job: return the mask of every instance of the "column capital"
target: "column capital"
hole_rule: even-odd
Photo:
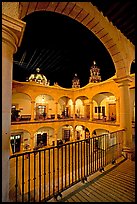
[[[14,48],[14,54],[17,50],[17,47],[19,47],[21,43],[23,35],[25,28],[26,23],[18,19],[13,18],[5,14],[2,14],[2,41],[5,42]]]
[[[122,86],[127,85],[128,86],[131,81],[132,83],[132,78],[130,76],[126,76],[124,77],[120,77],[113,80],[117,83],[118,83],[118,86]]]

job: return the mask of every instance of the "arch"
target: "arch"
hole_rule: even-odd
[[[27,93],[21,92],[15,92],[17,93],[13,92],[12,95],[12,97],[16,95],[21,95],[22,94],[28,96],[28,99],[29,97],[31,101],[32,100],[31,96]]]
[[[41,119],[50,118],[52,114],[56,113],[55,112],[55,105],[54,98],[51,96],[47,94],[42,94],[38,95],[35,99],[35,105],[36,109],[35,116],[36,119]]]
[[[13,93],[12,96],[12,106],[16,107],[15,108],[15,109],[20,110],[20,114],[21,116],[24,115],[31,115],[31,98],[28,94],[20,92],[16,93]]]
[[[114,119],[115,122],[117,115],[117,111],[118,111],[116,107],[117,107],[116,104],[117,99],[114,94],[113,94],[109,92],[101,92],[99,93],[98,93],[92,97],[93,103],[93,118],[96,119],[103,119],[104,121]]]
[[[27,15],[28,15],[33,12],[38,11],[50,11],[59,13],[63,15],[65,15],[77,21],[82,24],[95,34],[95,35],[103,44],[109,53],[115,66],[117,77],[129,75],[131,61],[134,59],[135,52],[135,48],[129,40],[127,40],[125,36],[117,29],[98,11],[96,7],[91,4],[93,3],[87,2],[35,2],[20,2],[19,5],[19,18],[22,19]]]
[[[63,140],[64,142],[71,141],[73,137],[74,133],[73,134],[74,129],[72,125],[66,125],[68,124],[61,126],[58,130],[58,138],[59,140]]]
[[[61,117],[69,118],[67,117],[72,117],[73,113],[73,103],[71,98],[67,96],[63,96],[59,98],[58,101],[59,110],[60,110],[59,114],[63,116]]]
[[[105,129],[100,129],[102,128],[98,129],[100,128],[96,129],[95,128],[92,132],[92,136],[98,136],[106,134],[110,133],[109,132],[109,130]]]
[[[39,128],[38,128],[34,134],[34,143],[36,147],[38,144],[37,138],[38,139],[37,137],[38,135],[41,136],[42,141],[44,137],[44,146],[48,145],[49,146],[53,144],[53,141],[55,141],[54,130],[55,129],[49,126],[44,126]]]

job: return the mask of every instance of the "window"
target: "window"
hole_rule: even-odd
[[[99,105],[98,109],[98,113],[101,113],[101,107]]]
[[[97,107],[95,107],[95,113],[97,113]]]

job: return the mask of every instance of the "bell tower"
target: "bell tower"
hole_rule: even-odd
[[[100,70],[97,66],[95,61],[93,61],[93,64],[90,69],[90,74],[89,83],[96,83],[101,81]]]
[[[72,81],[72,88],[80,88],[80,81],[76,73],[75,74],[75,75]]]

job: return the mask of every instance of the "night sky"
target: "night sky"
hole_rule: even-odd
[[[109,54],[102,43],[98,39],[94,34],[81,24],[74,20],[64,15],[52,12],[35,12],[25,17],[23,20],[27,23],[23,39],[20,47],[17,52],[14,56],[13,75],[13,79],[19,81],[26,81],[26,77],[30,76],[31,73],[35,73],[36,68],[38,67],[41,69],[40,73],[44,74],[51,83],[52,86],[56,81],[61,86],[67,88],[71,88],[74,75],[76,72],[80,80],[81,88],[87,84],[88,84],[90,73],[90,68],[94,60],[95,60],[97,64],[100,69],[101,76],[103,81],[111,77],[115,74],[115,70],[114,65],[111,58]]]

